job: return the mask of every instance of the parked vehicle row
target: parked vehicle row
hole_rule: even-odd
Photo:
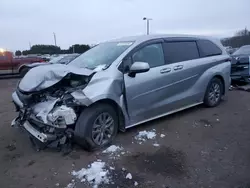
[[[53,64],[32,68],[20,82],[12,95],[13,101],[19,114],[17,118],[13,121],[12,125],[24,128],[36,142],[46,146],[60,146],[73,140],[88,150],[98,149],[111,143],[119,130],[123,131],[130,127],[204,103],[207,107],[213,107],[219,104],[223,95],[226,95],[230,84],[231,59],[218,39],[204,37],[181,35],[146,35],[148,36],[129,37],[102,43],[82,54],[67,65],[61,64]]]

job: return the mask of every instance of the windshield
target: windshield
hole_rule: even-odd
[[[107,43],[102,43],[92,48],[81,55],[69,63],[69,65],[75,66],[81,68],[96,69],[94,68],[99,67],[101,66],[106,67],[108,66],[116,60],[127,48],[133,44],[133,42],[105,42]]]
[[[246,46],[243,46],[237,50],[237,51],[232,54],[234,55],[239,55],[243,54],[250,55],[250,45]]]

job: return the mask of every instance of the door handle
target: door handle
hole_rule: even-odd
[[[174,67],[174,70],[181,70],[183,67],[183,65],[178,65]]]
[[[160,70],[160,72],[161,74],[171,72],[171,68],[164,68]]]

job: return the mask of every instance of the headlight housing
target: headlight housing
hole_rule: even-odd
[[[82,85],[81,80],[70,80],[70,86],[73,87],[77,87],[81,85],[81,83]]]

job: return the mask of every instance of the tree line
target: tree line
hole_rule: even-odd
[[[67,49],[62,49],[58,46],[52,45],[44,45],[40,44],[38,45],[34,45],[29,49],[31,50],[25,50],[23,51],[17,50],[15,53],[16,56],[24,55],[35,54],[42,54],[40,55],[48,54],[52,55],[53,54],[62,54],[79,53],[83,53],[90,49],[90,47],[89,45],[81,44],[76,44],[71,46]]]
[[[56,54],[60,54],[79,53],[83,53],[90,49],[90,46],[85,44],[76,44],[71,46],[67,49],[62,49],[58,46],[52,45],[44,45],[40,44],[38,45],[34,45],[29,49],[31,50],[25,50],[23,51],[17,50],[15,53],[16,56],[34,54],[42,54],[40,55],[47,54],[51,54],[49,55]],[[244,45],[250,45],[250,31],[245,28],[245,29],[237,31],[233,37],[225,38],[221,40],[222,44],[225,46],[230,46],[234,48],[236,48],[240,47]]]
[[[221,41],[224,46],[230,46],[234,48],[238,48],[244,45],[250,45],[250,31],[245,28],[245,29],[237,31],[233,37],[227,38],[222,39]]]

